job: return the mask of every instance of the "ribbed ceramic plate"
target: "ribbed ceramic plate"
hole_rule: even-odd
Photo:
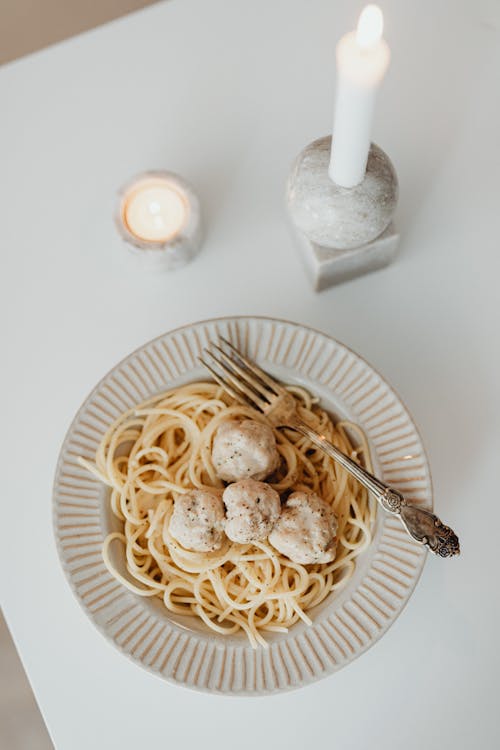
[[[244,636],[225,637],[211,632],[200,622],[167,613],[160,601],[138,597],[118,583],[104,567],[101,556],[102,539],[119,523],[109,512],[107,490],[76,463],[79,456],[93,459],[98,442],[111,421],[123,411],[165,389],[207,376],[196,360],[204,345],[222,334],[281,380],[301,384],[317,395],[333,415],[357,422],[368,436],[376,472],[412,500],[432,508],[431,478],[423,446],[409,413],[387,383],[358,355],[324,334],[293,323],[264,318],[242,317],[219,319],[193,324],[169,333],[141,347],[115,367],[92,391],[73,421],[61,450],[54,486],[54,517],[56,541],[63,567],[80,604],[99,630],[123,652],[143,667],[176,684],[210,692],[255,695],[298,688],[333,673],[365,651],[390,627],[407,602],[425,564],[426,550],[409,539],[396,518],[378,512],[372,546],[359,557],[355,573],[342,591],[329,597],[312,612],[313,625],[295,624],[288,634],[269,635],[269,648],[252,649]]]

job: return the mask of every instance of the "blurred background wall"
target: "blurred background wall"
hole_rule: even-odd
[[[153,3],[156,0],[0,0],[0,64],[4,63],[111,20],[117,17]]]

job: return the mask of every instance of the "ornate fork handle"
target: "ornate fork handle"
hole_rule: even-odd
[[[378,479],[339,450],[322,435],[317,433],[301,420],[293,416],[286,425],[306,436],[314,444],[340,464],[371,492],[385,511],[399,517],[404,527],[413,539],[426,546],[434,553],[442,557],[448,557],[460,554],[459,539],[451,528],[442,523],[440,519],[431,512],[406,501],[401,493]]]

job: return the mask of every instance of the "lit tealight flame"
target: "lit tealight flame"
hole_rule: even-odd
[[[377,45],[382,37],[383,29],[383,15],[381,10],[377,5],[371,4],[365,7],[361,13],[358,23],[356,33],[356,40],[358,45],[363,49],[369,49]]]

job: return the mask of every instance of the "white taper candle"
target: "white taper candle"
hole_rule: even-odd
[[[390,49],[382,37],[383,27],[383,18],[381,10],[375,5],[367,5],[360,16],[356,32],[350,32],[340,39],[336,49],[337,67],[337,88],[329,176],[337,185],[348,188],[356,186],[363,180],[371,141],[371,131],[376,94],[388,67],[390,58]]]

